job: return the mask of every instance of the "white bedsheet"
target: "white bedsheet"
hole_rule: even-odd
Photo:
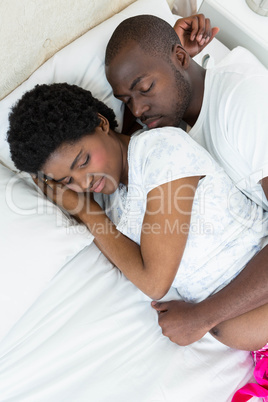
[[[189,347],[179,347],[163,336],[157,322],[157,313],[150,307],[150,299],[129,282],[99,251],[95,245],[91,244],[66,265],[48,285],[43,293],[0,344],[0,402],[80,402],[84,401],[91,402],[225,402],[230,401],[232,393],[251,378],[253,366],[249,353],[231,349],[219,343],[209,335]]]
[[[163,336],[157,321],[157,313],[150,307],[150,299],[144,295],[112,266],[92,243],[77,255],[57,273],[55,277],[44,284],[44,288],[36,300],[36,286],[32,305],[0,343],[0,402],[183,402],[229,402],[234,391],[252,378],[253,362],[248,352],[233,350],[219,343],[209,335],[189,347],[179,347]],[[121,19],[138,12],[157,13],[171,22],[173,18],[165,2],[150,0],[142,7],[141,1],[137,1],[119,15],[95,28],[62,50],[39,69],[20,87],[1,103],[1,158],[12,168],[7,145],[4,140],[7,124],[7,113],[10,106],[24,91],[33,87],[36,83],[65,81],[89,88],[94,84],[90,82],[98,62],[103,62],[93,50],[101,48],[100,44]],[[228,50],[215,39],[198,57],[197,61],[202,62],[207,53],[213,54],[208,63],[216,63]],[[106,86],[99,95],[94,85],[95,96],[108,100],[112,91]],[[97,83],[102,89],[105,77],[99,69]],[[4,275],[9,266],[2,262],[1,268]],[[18,288],[23,294],[25,288],[21,279]],[[176,293],[167,295],[166,299],[176,297]],[[6,303],[6,309],[12,309],[11,303]],[[51,249],[42,246],[47,254]],[[21,294],[16,298],[21,302]]]

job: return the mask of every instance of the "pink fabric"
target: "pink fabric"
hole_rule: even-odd
[[[252,352],[253,357],[256,364],[254,371],[254,376],[257,382],[258,383],[251,383],[247,384],[238,390],[234,395],[231,402],[245,402],[249,400],[254,396],[262,398],[264,402],[268,402],[268,343],[265,347],[258,351]]]

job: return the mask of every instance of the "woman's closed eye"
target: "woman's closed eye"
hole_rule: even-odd
[[[61,183],[68,186],[69,185],[73,183],[73,178],[71,177],[65,177],[62,181],[61,179]],[[88,163],[90,159],[90,157],[88,153],[83,163],[78,166],[78,168],[82,168],[86,166]]]
[[[64,179],[60,180],[54,180],[56,183],[61,184],[67,186],[73,182],[73,178],[71,177],[65,177]]]
[[[79,166],[79,168],[83,168],[84,167],[88,164],[89,160],[89,153],[86,157],[85,161]]]
[[[72,184],[73,180],[73,178],[71,177],[68,178],[68,177],[63,180],[65,181],[62,181],[62,184],[67,185],[67,186],[71,184]]]

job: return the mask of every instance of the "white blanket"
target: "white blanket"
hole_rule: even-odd
[[[83,249],[91,241],[87,234],[71,232],[73,227],[62,218],[62,225],[58,226],[57,214],[38,196],[32,185],[27,191],[24,184],[0,172],[1,198],[0,257],[0,297],[2,308],[0,324],[0,373],[0,402],[200,402],[229,402],[236,389],[252,378],[253,362],[248,352],[233,350],[219,343],[209,335],[189,347],[179,347],[163,336],[157,321],[157,313],[150,307],[150,300],[121,275],[92,244]],[[153,13],[174,24],[174,18],[165,0],[138,0],[120,13],[94,28],[59,52],[41,67],[26,81],[0,103],[0,158],[9,168],[14,169],[5,137],[8,124],[7,118],[11,105],[27,90],[31,89],[38,83],[67,82],[88,89],[114,109],[120,124],[122,119],[123,110],[119,101],[114,98],[104,75],[104,51],[107,41],[117,24],[125,18],[142,13]],[[216,63],[227,50],[215,40],[198,57],[198,62]],[[178,296],[170,293],[167,298],[171,299]],[[29,209],[36,209],[35,214],[29,214]],[[66,264],[67,257],[73,259]]]
[[[100,252],[95,245],[91,244],[66,265],[49,284],[43,293],[19,321],[0,345],[0,402],[68,402],[163,402],[226,402],[231,400],[231,396],[237,388],[251,379],[253,365],[249,353],[231,349],[221,344],[209,335],[189,347],[181,347],[172,343],[162,335],[157,320],[157,313],[150,307],[150,299],[129,282]]]

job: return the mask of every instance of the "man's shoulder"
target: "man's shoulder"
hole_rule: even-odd
[[[230,52],[221,62],[214,67],[207,70],[205,85],[204,103],[209,103],[210,107],[213,111],[216,107],[220,111],[219,105],[221,105],[221,109],[225,104],[233,107],[233,102],[237,103],[235,110],[239,105],[239,108],[244,107],[247,109],[252,106],[255,101],[256,96],[261,97],[267,96],[268,84],[268,71],[254,55],[246,49],[241,47],[237,47]],[[213,98],[214,102],[211,102],[211,98]]]
[[[260,62],[256,56],[244,47],[238,46],[229,52],[212,70],[226,69],[227,71],[234,72],[243,72],[248,75],[253,74],[268,74],[267,68]]]

